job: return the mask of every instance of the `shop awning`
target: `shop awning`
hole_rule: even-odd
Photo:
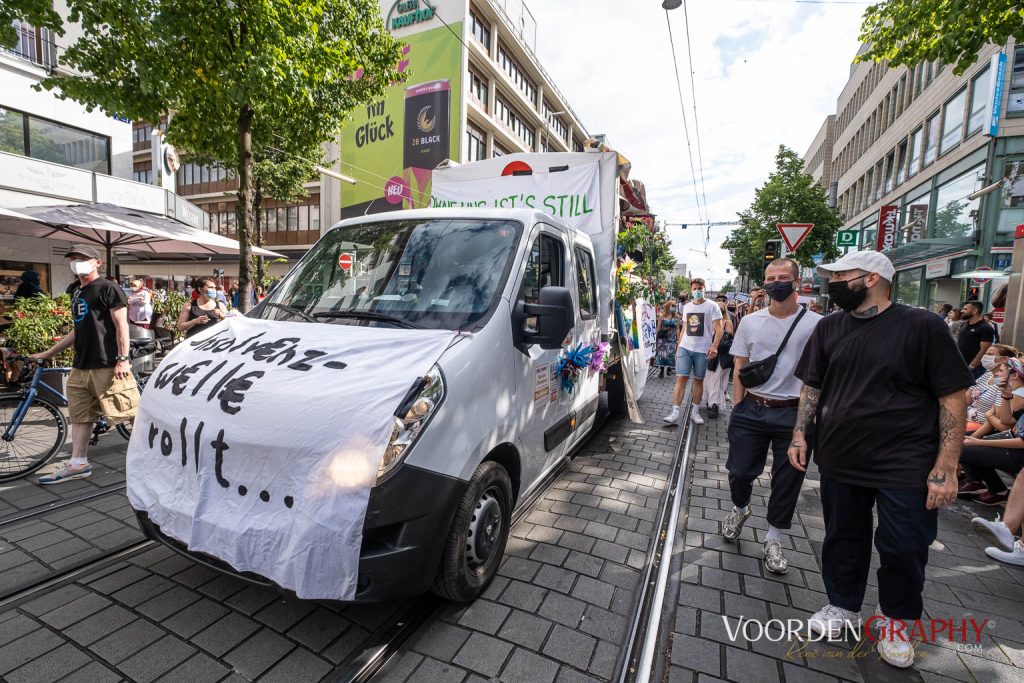
[[[910,264],[940,258],[974,248],[971,240],[964,238],[934,238],[930,239],[921,239],[884,252],[892,261],[897,270]]]
[[[0,209],[0,233],[92,243],[109,251],[126,251],[165,255],[206,256],[213,254],[234,254],[238,252],[238,244],[236,240],[195,228],[172,218],[105,203],[29,207],[14,209]],[[278,258],[284,258],[281,254],[261,248],[251,247],[253,254]]]

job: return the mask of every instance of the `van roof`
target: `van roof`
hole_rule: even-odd
[[[454,219],[497,219],[516,220],[528,225],[534,222],[545,222],[568,232],[575,231],[562,221],[546,212],[533,209],[459,208],[437,208],[406,210],[370,214],[365,216],[346,219],[334,224],[331,229],[372,222],[453,218]]]

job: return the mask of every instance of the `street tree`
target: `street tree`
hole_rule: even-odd
[[[732,282],[727,281],[719,290],[719,293],[723,294],[733,292],[736,290]]]
[[[375,0],[236,0],[226,3],[196,0],[69,0],[72,21],[80,22],[84,35],[63,54],[63,62],[74,73],[45,79],[42,86],[81,103],[136,120],[158,121],[168,113],[167,142],[203,158],[221,161],[235,169],[239,184],[235,210],[239,247],[239,304],[243,312],[249,305],[249,247],[254,224],[255,192],[254,164],[258,155],[277,149],[290,159],[297,150],[307,159],[324,143],[335,140],[350,111],[384,94],[390,84],[401,80],[399,42],[388,33]]]
[[[10,48],[16,46],[19,36],[13,22],[18,21],[26,22],[35,27],[48,29],[59,35],[64,35],[63,23],[60,16],[54,9],[52,0],[3,0],[0,4],[0,47]]]
[[[681,295],[689,293],[691,287],[689,278],[683,275],[676,275],[671,282],[671,292],[674,298],[679,298]]]
[[[866,51],[856,57],[857,62],[888,60],[888,65],[913,67],[920,63],[938,60],[952,65],[956,74],[961,75],[977,61],[979,51],[988,44],[1004,45],[1010,37],[1024,38],[1024,5],[1018,0],[890,0],[868,7],[863,17],[860,39],[868,46]]]
[[[763,260],[765,241],[780,238],[777,223],[813,223],[814,227],[791,257],[805,267],[814,266],[813,255],[823,253],[826,260],[836,259],[840,253],[835,245],[836,232],[843,223],[837,211],[829,207],[826,190],[803,170],[803,161],[795,152],[784,145],[780,145],[776,158],[776,168],[765,183],[755,191],[755,198],[751,206],[738,213],[742,225],[735,229],[723,243],[722,248],[732,251],[731,262],[742,276],[761,283],[763,276]]]

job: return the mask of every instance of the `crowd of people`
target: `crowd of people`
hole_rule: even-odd
[[[768,574],[787,573],[784,536],[789,529],[811,457],[818,468],[825,532],[821,569],[829,603],[809,619],[811,630],[837,638],[861,613],[874,544],[879,556],[877,626],[890,636],[877,641],[884,661],[901,668],[914,664],[914,648],[904,633],[888,625],[921,618],[929,549],[937,536],[937,509],[959,498],[1006,510],[1002,519],[973,518],[973,529],[993,543],[984,553],[1003,563],[1024,565],[1024,453],[1024,353],[1000,342],[998,326],[979,300],[929,311],[890,301],[895,268],[883,253],[857,251],[818,269],[829,281],[829,315],[816,304],[799,304],[800,268],[792,259],[779,259],[766,268],[763,286],[753,289],[744,303],[723,295],[708,300],[702,279],[693,279],[691,292],[659,310],[656,357],[660,377],[675,375],[672,411],[663,421],[676,425],[684,414],[681,402],[688,382],[692,382],[690,416],[695,425],[718,417],[732,383],[727,468],[732,507],[720,527],[726,541],[738,543],[751,512],[753,482],[764,473],[770,449],[773,456],[762,555]],[[995,312],[1005,310],[1005,287],[991,301]]]

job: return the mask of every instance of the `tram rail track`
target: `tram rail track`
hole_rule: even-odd
[[[11,525],[62,509],[100,498],[111,494],[122,493],[126,490],[126,483],[102,488],[84,495],[31,507],[17,512],[8,516],[0,518],[0,528]]]

